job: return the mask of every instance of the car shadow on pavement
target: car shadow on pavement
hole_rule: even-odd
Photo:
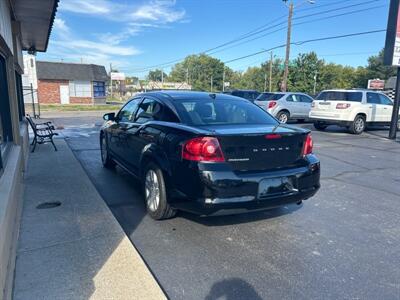
[[[214,283],[210,291],[206,297],[205,300],[224,299],[229,300],[240,299],[244,299],[261,300],[262,298],[257,292],[252,285],[240,278],[228,278],[230,279],[225,279],[221,281]]]
[[[285,205],[285,206],[268,209],[264,210],[244,212],[232,214],[232,213],[223,215],[203,216],[196,215],[191,213],[180,211],[177,216],[199,223],[206,226],[222,226],[231,225],[254,222],[262,220],[265,220],[274,218],[293,213],[302,207],[303,204],[298,205],[296,204]]]

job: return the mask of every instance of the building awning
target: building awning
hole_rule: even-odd
[[[21,30],[21,34],[22,50],[30,50],[42,52],[46,51],[56,12],[59,0],[15,0],[11,2],[15,19],[20,22]]]

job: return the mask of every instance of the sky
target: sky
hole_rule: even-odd
[[[284,1],[279,0],[115,0],[61,0],[58,9],[52,30],[47,53],[38,53],[37,60],[92,63],[104,65],[108,71],[111,63],[113,68],[128,75],[144,78],[150,69],[161,68],[167,73],[171,70],[172,62],[178,61],[191,54],[198,54],[231,41],[237,41],[206,53],[225,62],[285,44],[286,39],[288,8]],[[298,42],[311,39],[386,29],[390,0],[293,0],[295,6],[293,20],[292,42]],[[369,56],[376,54],[385,46],[385,32],[295,45],[291,46],[291,59],[295,58],[298,54],[313,51],[327,61],[352,66],[365,66]],[[227,63],[231,69],[243,71],[249,67],[259,65],[270,57],[269,51],[257,55]],[[285,47],[273,50],[273,55],[277,58],[285,58]],[[246,39],[239,39],[250,32]]]

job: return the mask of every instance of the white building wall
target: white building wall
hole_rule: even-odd
[[[30,86],[30,84],[32,84],[34,89],[37,89],[38,84],[37,80],[36,59],[34,55],[25,54],[27,55],[23,55],[23,59],[24,73],[22,80],[23,80],[23,86]]]
[[[23,55],[23,59],[24,73],[22,76],[22,84],[24,89],[23,94],[24,92],[24,102],[27,103],[32,103],[32,91],[28,90],[28,89],[32,83],[33,91],[34,102],[37,103],[37,91],[38,83],[37,76],[36,63],[36,59],[34,55],[33,55],[25,54],[27,55]]]
[[[9,5],[7,0],[0,0],[0,34],[1,36],[5,41],[8,47],[13,54],[14,51],[12,33],[11,19]]]

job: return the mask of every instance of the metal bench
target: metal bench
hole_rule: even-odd
[[[32,147],[31,152],[34,152],[37,144],[40,144],[51,143],[57,152],[57,148],[55,144],[54,145],[53,137],[58,135],[58,133],[53,132],[55,129],[54,125],[50,122],[39,123],[35,123],[29,115],[27,115],[26,118],[30,125],[32,129],[34,134],[34,138],[31,144]]]

